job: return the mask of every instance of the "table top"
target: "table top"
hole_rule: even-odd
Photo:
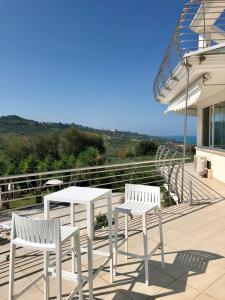
[[[85,204],[92,203],[102,197],[108,195],[106,194],[111,194],[111,189],[94,188],[90,187],[84,187],[72,186],[61,190],[44,196],[44,201],[50,201],[63,202],[70,203]]]

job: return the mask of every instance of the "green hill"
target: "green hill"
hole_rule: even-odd
[[[149,139],[150,136],[142,134],[135,133],[127,131],[110,130],[104,129],[97,129],[72,123],[71,124],[67,124],[52,122],[39,122],[32,120],[27,119],[14,115],[10,115],[6,116],[0,116],[0,134],[8,134],[31,135],[41,133],[56,131],[61,131],[66,129],[71,126],[73,126],[80,130],[94,133],[102,135],[109,139],[115,138],[124,139],[128,138],[131,139]]]
[[[65,129],[69,127],[69,125],[60,123],[53,123],[39,122],[32,120],[25,119],[21,117],[14,115],[10,115],[8,116],[4,116],[0,117],[0,134],[13,134],[28,135],[32,135],[38,133],[48,132],[56,130],[61,130]]]
[[[7,152],[7,145],[9,140],[13,140],[23,138],[28,138],[33,136],[42,135],[47,135],[55,132],[60,134],[67,129],[72,126],[82,132],[87,133],[93,133],[99,136],[103,139],[106,152],[106,156],[109,160],[114,157],[117,159],[118,151],[126,149],[126,151],[132,151],[137,143],[143,140],[152,139],[156,141],[160,141],[162,139],[155,137],[151,137],[147,135],[126,131],[111,130],[103,129],[97,129],[72,123],[71,124],[67,124],[52,122],[40,122],[23,118],[19,116],[13,115],[9,115],[0,117],[0,137],[2,141],[0,145],[0,156]]]

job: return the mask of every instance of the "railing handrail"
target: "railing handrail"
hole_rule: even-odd
[[[158,160],[146,160],[148,161],[143,161],[128,163],[124,163],[107,165],[93,166],[89,167],[77,168],[70,169],[58,170],[42,172],[36,172],[23,174],[2,176],[0,177],[0,181],[2,181],[20,178],[33,177],[45,175],[50,175],[66,173],[78,172],[83,171],[107,169],[117,167],[132,166],[152,163],[153,164],[158,162]],[[161,159],[160,161],[162,162],[179,161],[183,160],[183,159],[182,156],[181,158],[165,159]],[[188,157],[187,156],[184,160],[187,160],[190,158]],[[175,150],[175,151],[179,152],[176,150]]]
[[[0,214],[12,210],[23,207],[24,208],[29,208],[38,206],[43,204],[43,196],[52,191],[75,185],[85,186],[110,188],[114,194],[123,191],[126,183],[134,183],[138,184],[162,186],[167,181],[166,170],[172,170],[171,167],[175,170],[174,166],[178,166],[190,158],[188,157],[182,157],[180,152],[165,145],[161,145],[158,151],[160,154],[158,159],[102,165],[98,166],[82,167],[70,169],[48,171],[4,176],[0,177]],[[59,183],[48,186],[48,179],[60,179]],[[171,180],[172,185],[176,184]]]

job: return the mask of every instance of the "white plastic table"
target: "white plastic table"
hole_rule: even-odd
[[[87,248],[82,248],[82,251],[86,251],[88,254],[88,271],[89,293],[89,299],[93,299],[93,280],[97,275],[104,267],[110,261],[110,279],[113,283],[113,248],[112,225],[112,191],[109,189],[96,188],[71,186],[60,191],[49,194],[44,197],[44,215],[45,219],[49,219],[50,202],[59,202],[70,203],[71,211],[71,225],[74,226],[75,220],[74,216],[75,208],[75,204],[80,204],[85,206],[87,211]],[[93,227],[94,213],[93,206],[95,202],[100,199],[106,199],[108,208],[108,228],[109,240],[109,252],[97,251],[92,249],[93,235]],[[101,255],[107,257],[103,264],[93,274],[93,254]],[[72,272],[75,273],[75,261],[72,255]]]

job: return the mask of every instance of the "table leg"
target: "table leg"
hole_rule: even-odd
[[[109,243],[109,252],[111,257],[110,264],[110,280],[112,284],[113,282],[113,245],[112,228],[112,194],[111,191],[108,195],[108,225]]]
[[[73,234],[73,237],[71,239],[71,246],[73,249],[72,254],[71,252],[72,258],[72,273],[75,273],[76,268],[75,263],[76,265],[75,258],[74,248],[75,246],[75,237]],[[71,226],[74,227],[75,225],[75,205],[76,204],[72,203],[70,205],[71,222]]]
[[[44,219],[49,219],[49,216],[50,204],[48,200],[44,200]]]
[[[89,299],[92,300],[93,298],[93,261],[92,244],[93,239],[92,241],[93,234],[92,236],[93,231],[92,224],[93,219],[93,215],[92,204],[88,205],[87,206],[87,238],[88,256],[88,273],[89,291]]]
[[[92,215],[92,238],[94,241],[95,235],[95,229],[94,224],[95,226],[95,221],[94,216],[95,218],[94,213],[94,204],[92,204],[92,212],[93,210]]]

